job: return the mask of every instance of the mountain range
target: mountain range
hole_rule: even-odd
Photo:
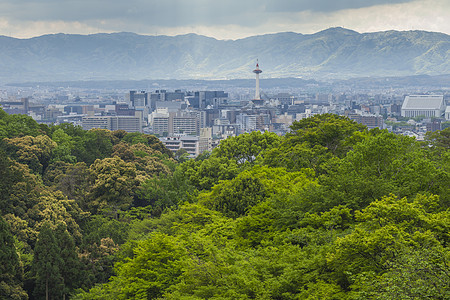
[[[102,80],[182,79],[220,79],[253,78],[252,72],[258,59],[262,71],[261,78],[282,78],[286,77],[324,79],[342,79],[363,76],[398,76],[450,74],[450,36],[442,33],[419,31],[389,31],[369,33],[360,33],[339,27],[329,29],[313,34],[304,34],[289,32],[255,36],[237,40],[220,40],[194,34],[174,36],[149,36],[123,32],[121,33],[83,35],[67,34],[54,34],[25,39],[0,36],[0,83],[36,81]]]

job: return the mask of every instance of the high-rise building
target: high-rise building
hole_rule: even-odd
[[[148,93],[147,93],[144,91],[138,92],[134,91],[130,91],[127,97],[131,106],[135,108],[138,107],[143,107],[148,106]]]
[[[160,135],[167,135],[180,134],[182,133],[192,135],[198,135],[201,128],[206,127],[201,125],[205,123],[205,113],[197,111],[178,111],[172,112],[167,108],[159,108],[155,111],[149,115],[149,122],[152,128],[152,133]]]
[[[151,114],[149,116],[149,124],[150,124],[152,128],[152,132],[161,136],[167,135],[169,131],[169,112],[167,108],[159,108]]]
[[[228,99],[228,94],[223,91],[198,91],[193,93],[193,96],[189,97],[189,100],[191,107],[196,108],[203,108],[212,107],[216,108],[227,103]]]

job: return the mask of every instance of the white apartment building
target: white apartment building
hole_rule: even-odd
[[[124,130],[128,132],[142,132],[142,118],[138,116],[87,116],[82,118],[82,126],[84,130],[89,130],[95,128],[111,130],[111,131],[118,130]]]
[[[200,138],[195,136],[173,136],[167,137],[160,138],[160,141],[170,150],[175,154],[179,149],[184,149],[188,152],[190,157],[193,158],[197,157],[201,153],[200,148]]]

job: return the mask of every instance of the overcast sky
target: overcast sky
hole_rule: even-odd
[[[152,35],[174,35],[192,32],[221,39],[237,39],[253,35],[289,31],[307,34],[316,32],[332,27],[343,27],[361,32],[369,32],[391,30],[420,30],[435,31],[450,34],[450,0],[0,0],[0,35],[22,38],[27,38],[52,33],[68,33],[89,34],[101,32],[119,32],[124,31]]]

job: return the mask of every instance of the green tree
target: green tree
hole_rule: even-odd
[[[274,167],[284,167],[290,170],[300,170],[304,168],[309,168],[314,170],[318,176],[326,172],[326,164],[332,157],[343,157],[358,142],[362,140],[367,136],[366,127],[344,117],[333,114],[322,114],[294,122],[291,127],[291,132],[287,133],[283,139],[279,147],[276,147],[266,152],[262,163]]]
[[[443,186],[448,186],[450,182],[449,173],[437,163],[427,158],[425,150],[412,138],[385,132],[373,136],[369,137],[354,146],[354,150],[349,152],[342,160],[335,160],[329,164],[328,175],[320,177],[320,182],[325,188],[317,196],[322,197],[329,206],[346,203],[355,209],[363,208],[373,201],[391,193],[396,194],[401,197],[406,196],[412,196],[420,192],[426,192],[439,194]],[[318,201],[315,197],[313,201]]]
[[[335,277],[344,289],[352,288],[355,293],[363,298],[368,289],[376,294],[384,289],[385,295],[392,295],[385,299],[414,299],[406,295],[418,293],[423,296],[430,292],[440,296],[433,299],[446,299],[441,295],[447,290],[448,274],[444,275],[448,270],[448,251],[444,247],[449,241],[448,232],[450,228],[448,209],[443,210],[439,206],[438,196],[417,196],[413,201],[409,201],[405,198],[399,199],[392,195],[379,200],[375,201],[362,211],[355,214],[357,223],[352,233],[336,239],[334,250],[329,253],[327,259],[331,267],[336,270]],[[404,274],[407,270],[417,272],[414,274]],[[402,280],[408,278],[415,281],[407,283]],[[376,283],[380,290],[375,290],[371,287]],[[399,291],[399,296],[390,297]],[[412,291],[408,286],[416,288],[420,288]]]
[[[89,169],[84,162],[73,164],[64,164],[60,166],[61,162],[60,162],[49,165],[49,172],[45,173],[44,179],[48,181],[48,184],[54,187],[63,193],[68,199],[75,200],[78,205],[83,209],[88,209],[88,196],[91,187],[89,178],[90,174]]]
[[[23,271],[14,242],[14,238],[10,231],[9,226],[0,215],[0,299],[12,299],[17,300],[28,299],[26,292],[22,289],[23,277]]]
[[[42,174],[50,163],[51,154],[56,145],[48,136],[40,135],[36,137],[30,136],[19,137],[10,139],[6,138],[3,141],[6,146],[6,150],[9,156],[21,163],[27,164],[35,173]]]
[[[239,174],[240,170],[238,164],[234,160],[230,160],[224,157],[212,157],[212,156],[204,160],[189,160],[180,165],[179,166],[179,170],[189,181],[195,187],[200,190],[208,190],[210,189],[221,180],[228,180],[233,178]]]
[[[93,211],[98,211],[105,210],[117,214],[118,209],[125,209],[129,208],[133,201],[136,190],[139,182],[136,178],[136,168],[134,164],[125,162],[117,156],[112,158],[106,158],[102,160],[98,159],[89,167],[93,178],[93,183],[91,189],[90,196],[92,200],[89,205]]]
[[[329,152],[337,156],[341,156],[351,149],[352,141],[352,137],[355,132],[362,132],[366,130],[366,126],[357,123],[345,117],[330,113],[326,114],[322,114],[296,121],[291,126],[291,132],[286,135],[286,141],[291,144],[294,144],[306,142],[311,148],[316,145],[320,145],[328,149]]]
[[[173,237],[158,233],[153,233],[147,240],[138,242],[133,251],[133,257],[125,261],[117,263],[115,267],[117,275],[111,278],[108,284],[101,287],[92,289],[90,293],[82,293],[74,298],[77,299],[103,299],[107,298],[116,299],[156,299],[162,296],[164,291],[173,284],[179,281],[178,279],[182,272],[182,265],[181,260],[186,256],[186,251],[179,240]]]
[[[280,137],[274,133],[265,131],[267,132],[262,133],[258,131],[254,131],[250,133],[245,133],[235,137],[228,138],[220,142],[219,146],[212,151],[212,156],[222,158],[233,159],[238,164],[244,164],[246,163],[253,164],[257,157],[262,154],[265,150],[277,147],[280,142]]]
[[[22,180],[20,172],[14,171],[14,164],[2,149],[0,149],[0,202],[0,213],[5,214],[13,211],[14,204],[10,201],[10,197],[13,192],[14,194],[14,185]]]
[[[57,145],[52,151],[52,161],[64,161],[70,163],[76,162],[76,157],[72,155],[73,147],[74,149],[74,144],[71,137],[66,133],[65,133],[63,129],[58,129],[52,133],[52,139]]]
[[[283,168],[271,168],[263,166],[256,166],[251,169],[241,172],[237,177],[227,181],[222,181],[213,187],[210,192],[204,192],[199,195],[199,202],[212,209],[215,209],[230,217],[238,217],[244,215],[255,205],[274,196],[279,195],[285,197],[296,192],[313,183],[311,179],[312,175],[311,172],[289,172]]]
[[[197,190],[192,186],[179,170],[177,170],[171,175],[162,175],[147,180],[141,184],[138,193],[138,200],[134,202],[140,206],[145,206],[150,205],[152,208],[152,214],[155,216],[159,216],[165,208],[176,207],[176,206],[185,202],[193,202],[197,194]]]
[[[180,163],[182,163],[188,160],[189,158],[189,154],[186,149],[182,148],[180,148],[180,149],[176,151],[175,156],[175,160],[176,160]]]
[[[262,201],[268,196],[265,187],[258,178],[255,178],[248,173],[240,173],[242,174],[232,180],[216,186],[212,189],[212,191],[206,198],[212,197],[206,203],[210,202],[211,208],[219,211],[225,214],[226,216],[235,218],[246,214],[251,207]]]
[[[73,154],[79,162],[84,162],[89,165],[93,163],[97,159],[103,159],[111,156],[112,152],[113,145],[118,144],[118,138],[112,134],[112,132],[107,130],[101,129],[92,129],[86,132],[85,132],[83,136],[74,139],[74,145]]]
[[[0,108],[0,141],[4,138],[11,138],[27,136],[31,136],[35,137],[39,135],[44,135],[49,133],[49,128],[44,124],[39,124],[29,116],[21,114],[13,115],[8,115],[5,111]]]
[[[425,140],[428,144],[429,146],[444,150],[449,150],[450,148],[450,127],[440,131],[431,132],[427,132],[425,136]]]
[[[142,143],[133,144],[131,146],[125,143],[121,142],[113,147],[113,152],[112,156],[118,156],[124,161],[128,163],[132,163],[136,166],[137,176],[139,177],[141,182],[148,178],[162,174],[170,174],[170,169],[167,164],[167,160],[163,158],[163,155],[157,150],[155,150],[148,146]],[[171,159],[167,159],[170,161]]]
[[[49,223],[45,223],[42,227],[34,250],[33,267],[36,277],[36,285],[34,291],[34,296],[42,299],[44,296],[46,300],[53,299],[61,299],[64,294],[64,280],[61,268],[64,262],[63,261],[60,254],[60,249],[57,241]]]
[[[56,228],[54,234],[57,242],[62,263],[60,267],[60,272],[63,279],[63,300],[68,295],[76,288],[80,286],[80,282],[82,279],[81,265],[75,248],[75,244],[73,239],[67,230],[65,225],[63,223],[59,223]]]

